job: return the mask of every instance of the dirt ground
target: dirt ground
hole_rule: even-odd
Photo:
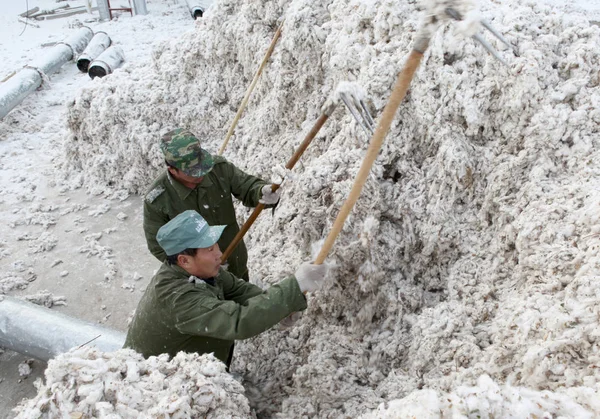
[[[100,197],[89,196],[81,191],[73,191],[60,194],[54,187],[37,187],[35,200],[42,199],[59,207],[67,198],[70,205],[88,205],[87,209],[57,217],[56,224],[45,229],[39,226],[25,225],[13,228],[3,227],[3,239],[10,244],[11,256],[0,259],[0,272],[12,272],[16,261],[22,261],[27,267],[27,272],[33,272],[37,277],[26,289],[9,292],[13,296],[33,295],[42,290],[49,290],[55,297],[65,296],[67,306],[53,306],[50,310],[59,311],[73,317],[101,324],[114,329],[125,331],[127,327],[127,318],[135,308],[148,281],[159,264],[147,251],[142,229],[141,197],[131,197],[123,201],[108,201]],[[33,384],[38,377],[42,377],[47,363],[36,359],[31,365],[32,371],[28,377],[19,377],[18,365],[31,357],[5,350],[0,356],[0,418],[14,417],[10,410],[22,399],[33,397],[37,392]],[[49,251],[31,254],[30,241],[17,239],[23,235],[25,231],[33,237],[47,231],[57,238],[57,245]],[[18,210],[24,213],[32,206],[32,202],[10,205],[0,204],[0,212],[4,213]],[[112,208],[100,216],[89,216],[90,209],[106,204]],[[90,248],[88,235],[102,233],[102,238],[92,241],[95,248]],[[117,269],[112,278],[107,280],[103,277],[111,271],[111,267]],[[92,254],[100,247],[104,247],[104,254]],[[123,221],[116,218],[117,214],[128,215]],[[47,184],[47,179],[39,179],[38,184]],[[110,233],[105,233],[110,229],[117,229]],[[53,266],[59,260],[63,262]]]

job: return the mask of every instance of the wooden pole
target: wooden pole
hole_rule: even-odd
[[[294,154],[286,164],[286,169],[291,170],[300,158],[324,124],[333,111],[335,107],[332,106],[320,115],[320,116],[311,130],[305,138]],[[259,203],[254,210],[248,219],[241,228],[223,254],[221,259],[223,264],[230,256],[233,251],[241,241],[246,233],[265,207],[265,204]],[[274,192],[279,189],[280,185],[278,184],[272,184],[270,189]]]
[[[218,152],[219,155],[222,155],[225,149],[244,110],[251,94],[265,66],[269,59],[280,36],[284,22],[283,21],[277,30],[265,55],[251,83],[246,92],[241,104],[227,133],[221,147]]]
[[[402,71],[399,75],[393,91],[383,111],[382,116],[376,129],[373,135],[362,164],[356,177],[352,188],[347,199],[343,205],[314,263],[317,264],[323,264],[337,237],[341,231],[345,221],[353,208],[360,194],[368,176],[372,166],[375,161],[398,108],[405,96],[414,74],[420,63],[424,53],[413,48]]]

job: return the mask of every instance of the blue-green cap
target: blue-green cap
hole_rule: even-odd
[[[205,219],[197,212],[193,210],[188,210],[181,213],[160,228],[157,234],[157,241],[166,253],[168,257],[177,254],[188,248],[207,248],[215,244],[219,239],[226,226],[209,226]]]

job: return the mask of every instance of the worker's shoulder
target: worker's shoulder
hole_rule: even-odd
[[[221,177],[229,177],[238,171],[244,172],[240,168],[225,158],[221,156],[214,156],[213,159],[214,163],[212,171],[213,175]]]
[[[153,286],[158,295],[163,297],[166,296],[174,297],[194,290],[195,284],[189,280],[189,275],[174,268],[166,262],[164,262],[156,274],[151,282],[151,286]]]
[[[153,182],[145,195],[144,199],[147,203],[151,204],[160,196],[164,193],[166,189],[167,176],[167,172],[166,170],[158,176]]]
[[[213,156],[213,160],[214,166],[215,167],[225,164],[232,164],[226,158],[222,156],[216,155],[217,156]]]

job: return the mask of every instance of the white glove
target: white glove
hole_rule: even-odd
[[[326,264],[317,265],[307,262],[303,262],[298,268],[295,274],[295,276],[299,285],[300,289],[303,293],[316,291],[321,288],[324,279],[328,270],[328,265]]]
[[[259,200],[260,203],[267,205],[272,205],[277,204],[280,198],[279,191],[272,192],[271,187],[271,185],[265,185],[261,190],[261,197]]]

